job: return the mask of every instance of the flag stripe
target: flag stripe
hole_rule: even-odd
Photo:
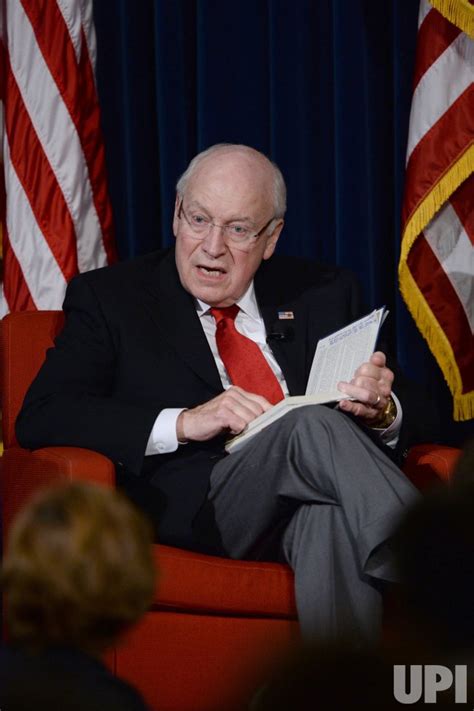
[[[469,177],[451,197],[450,201],[459,219],[462,223],[465,231],[472,245],[474,246],[474,174]]]
[[[92,67],[96,65],[97,54],[96,49],[96,35],[93,20],[93,6],[91,0],[80,0],[80,9],[82,20],[82,25],[87,44],[89,57]],[[74,0],[66,0],[69,2],[74,2]]]
[[[113,220],[111,205],[109,200],[107,186],[105,152],[100,126],[100,120],[99,107],[95,90],[95,82],[93,68],[88,54],[85,50],[82,54],[79,68],[84,80],[81,86],[81,93],[83,97],[82,116],[80,123],[80,130],[81,140],[89,168],[89,176],[93,190],[93,200],[101,226],[103,245],[109,262],[116,262],[117,256],[112,226]]]
[[[57,6],[51,3],[46,1],[46,3],[41,0],[36,0],[32,3],[27,0],[22,0],[25,10],[32,19],[31,10],[39,10],[40,13],[48,12],[50,21],[53,20],[51,28],[55,32],[63,33],[62,23],[58,23],[57,13],[60,12],[71,41],[75,55],[77,64],[79,64],[81,54],[82,42],[82,27],[81,16],[77,9],[77,4],[74,0],[71,3],[66,0],[57,0]],[[48,42],[45,47],[50,47]],[[56,49],[54,46],[50,49]]]
[[[9,99],[5,113],[5,127],[8,135],[13,138],[10,156],[17,177],[30,201],[33,214],[59,266],[67,280],[77,273],[78,269],[74,226],[68,208],[50,165],[46,158],[23,103],[14,78],[8,65],[7,83]],[[50,209],[54,203],[54,210]]]
[[[99,222],[93,203],[87,167],[80,144],[79,138],[69,115],[36,42],[29,20],[19,3],[11,3],[8,18],[9,41],[14,46],[26,45],[26,53],[10,53],[11,66],[27,109],[44,150],[60,185],[73,220],[78,241],[78,261],[80,271],[90,268],[90,264],[103,265],[107,262],[103,247]],[[70,172],[66,156],[74,155],[75,172]],[[48,114],[43,111],[42,106],[45,101],[50,108]]]
[[[471,144],[474,130],[474,114],[472,110],[474,95],[474,89],[472,84],[453,104],[440,120],[432,126],[430,130],[418,144],[411,155],[407,168],[405,183],[405,198],[403,206],[403,222],[406,223],[421,201],[439,180],[449,166],[453,164],[462,152]]]
[[[431,310],[440,324],[454,351],[457,355],[456,361],[461,375],[463,394],[474,389],[474,370],[472,366],[472,354],[474,347],[474,340],[464,311],[461,307],[451,284],[423,235],[421,235],[413,247],[408,258],[408,266]]]
[[[93,67],[96,61],[96,46],[95,31],[93,23],[93,12],[92,3],[88,0],[61,0],[57,0],[58,7],[63,17],[71,37],[78,64],[80,59],[82,40],[81,34],[84,33],[88,49],[88,53]]]
[[[424,231],[425,238],[446,274],[456,292],[459,301],[466,315],[471,329],[474,333],[474,250],[462,223],[459,219],[449,200],[427,226]]]
[[[444,19],[439,12],[428,5],[431,9],[425,17],[419,29],[416,55],[415,70],[413,85],[414,91],[423,76],[428,70],[452,43],[462,31]]]
[[[66,281],[57,262],[36,221],[28,198],[17,176],[10,159],[8,141],[4,142],[4,157],[5,181],[9,188],[10,198],[10,208],[7,212],[7,227],[9,236],[15,231],[15,238],[14,243],[10,238],[10,246],[21,266],[21,270],[36,308],[41,309],[55,309],[62,301],[66,285]]]
[[[4,273],[7,272],[13,277],[4,282],[3,287],[3,298],[0,304],[0,314],[2,318],[8,311],[8,304],[14,303],[18,305],[18,310],[35,310],[36,306],[32,298],[22,272],[21,267],[12,249],[9,240],[7,227],[3,224],[3,263]]]
[[[420,0],[418,19],[418,28],[420,29],[426,17],[432,10],[432,6],[428,0]]]
[[[407,149],[407,162],[415,148],[424,136],[466,90],[472,85],[473,77],[472,68],[474,61],[474,43],[462,32],[454,41],[423,75],[416,88],[413,96],[410,119],[410,131]],[[444,78],[440,83],[440,76]]]
[[[62,3],[63,9],[67,14],[67,25],[57,5],[47,0],[22,0],[25,10],[33,26],[37,26],[41,20],[41,32],[35,31],[37,41],[48,67],[74,123],[88,167],[94,205],[104,240],[104,247],[109,261],[113,261],[115,254],[113,242],[106,237],[111,234],[112,216],[107,191],[105,175],[105,158],[102,141],[97,139],[100,134],[99,109],[96,96],[93,72],[87,49],[84,32],[80,24],[80,16],[78,12],[73,13],[72,3]],[[78,250],[81,255],[82,245],[79,239]],[[73,44],[71,40],[71,30],[74,36]],[[89,258],[86,252],[84,260]],[[54,36],[54,43],[50,38]]]

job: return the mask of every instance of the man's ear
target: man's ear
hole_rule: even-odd
[[[282,217],[280,220],[278,220],[271,234],[267,237],[267,241],[263,255],[263,259],[266,260],[270,258],[273,254],[275,250],[279,237],[284,225],[284,221]]]
[[[175,237],[177,236],[179,221],[178,214],[179,210],[182,200],[182,198],[177,194],[176,196],[175,203],[173,219],[173,232]]]

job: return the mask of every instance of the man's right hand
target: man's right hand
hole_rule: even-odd
[[[239,433],[254,419],[272,406],[264,397],[248,392],[237,386],[232,386],[227,390],[211,400],[194,408],[182,411],[178,417],[176,426],[178,441],[182,443],[190,441],[205,441],[225,432],[234,435]]]

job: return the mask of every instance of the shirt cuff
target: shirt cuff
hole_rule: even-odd
[[[176,451],[178,447],[178,442],[176,430],[176,423],[179,415],[185,408],[165,408],[160,413],[156,419],[150,434],[145,452],[145,456],[170,453]]]
[[[393,422],[385,429],[377,429],[381,440],[385,445],[393,449],[395,448],[398,442],[402,421],[402,407],[400,401],[392,391],[391,396],[396,406],[397,413]]]

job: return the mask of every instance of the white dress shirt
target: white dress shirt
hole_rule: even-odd
[[[256,299],[253,281],[243,296],[236,302],[240,309],[235,320],[235,326],[238,331],[258,344],[263,354],[276,376],[285,395],[290,394],[283,374],[266,340],[267,336],[264,321],[260,313]],[[185,408],[165,408],[159,414],[154,424],[146,447],[145,456],[149,455],[169,453],[177,450],[179,444],[177,439],[176,424],[178,416]],[[216,322],[210,311],[211,306],[196,298],[196,310],[208,342],[217,367],[224,390],[232,385],[217,348],[216,337]],[[383,442],[392,448],[396,445],[401,425],[401,406],[396,396],[391,393],[397,407],[397,416],[393,423],[386,430],[377,430]]]

